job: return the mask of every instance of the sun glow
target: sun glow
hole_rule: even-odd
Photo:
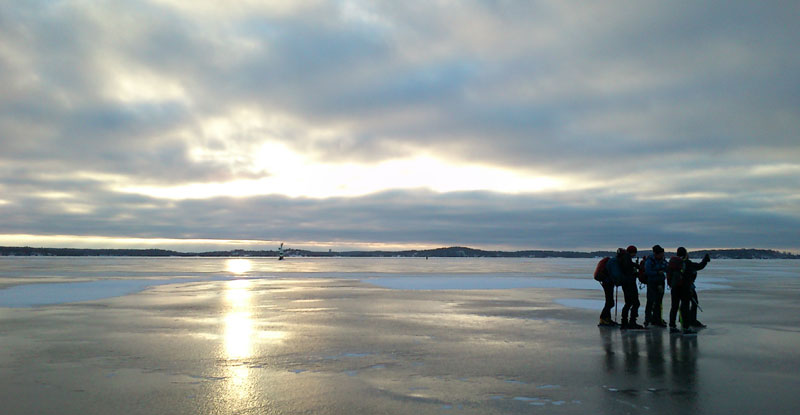
[[[123,186],[115,189],[122,192],[141,194],[164,199],[198,199],[224,196],[241,197],[276,194],[297,197],[325,198],[330,197],[356,197],[391,189],[427,189],[437,192],[478,191],[490,191],[508,193],[535,192],[560,188],[564,185],[564,180],[552,177],[532,175],[509,169],[477,164],[457,164],[428,155],[388,160],[372,164],[341,163],[337,164],[317,162],[296,152],[281,144],[271,143],[264,145],[261,152],[254,156],[254,163],[268,172],[268,176],[257,179],[234,180],[229,182],[199,183],[165,187],[145,186]]]

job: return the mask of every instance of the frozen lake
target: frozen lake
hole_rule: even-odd
[[[169,284],[240,279],[313,278],[341,278],[354,279],[387,288],[407,290],[493,290],[531,288],[565,288],[579,290],[598,290],[599,284],[587,275],[596,259],[509,259],[437,258],[430,260],[411,258],[293,258],[289,261],[277,261],[273,258],[102,258],[85,257],[77,258],[8,257],[0,259],[5,271],[0,277],[0,307],[28,307],[96,300],[135,293],[153,286]],[[727,278],[713,275],[731,275],[732,271],[741,272],[739,265],[733,265],[728,261],[720,261],[721,268],[697,281],[698,290],[731,288],[725,285]],[[753,272],[763,272],[763,264],[749,261],[747,267],[759,267]]]
[[[715,260],[699,275],[702,321],[710,326],[694,337],[674,336],[663,330],[629,333],[595,327],[603,295],[591,274],[597,259],[346,258],[230,259],[218,258],[84,258],[0,257],[0,393],[4,414],[55,413],[69,414],[140,413],[500,413],[627,413],[687,411],[694,413],[796,413],[800,408],[796,392],[800,386],[800,260]]]

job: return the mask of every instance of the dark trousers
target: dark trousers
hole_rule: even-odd
[[[697,313],[699,300],[698,299],[696,290],[693,284],[691,289],[690,296],[691,300],[689,308],[689,320],[690,324],[694,324],[697,320]]]
[[[624,321],[628,320],[628,313],[630,310],[630,321],[635,321],[638,316],[638,311],[640,304],[638,297],[638,290],[636,286],[636,282],[623,283],[622,287],[624,295],[625,303],[622,310],[622,320]]]
[[[687,327],[691,324],[692,320],[690,314],[691,290],[689,286],[682,286],[672,287],[671,294],[671,299],[670,320],[669,322],[670,326],[675,326],[676,322],[677,313],[680,309],[682,326]]]
[[[663,283],[648,283],[647,288],[647,303],[645,309],[645,323],[660,323],[663,297],[665,288]]]
[[[605,296],[605,303],[604,307],[601,312],[600,319],[611,319],[610,309],[614,307],[615,303],[614,298],[614,291],[615,285],[611,282],[603,282],[601,284],[603,288]]]

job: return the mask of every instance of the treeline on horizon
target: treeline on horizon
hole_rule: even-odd
[[[594,251],[590,252],[539,250],[507,251],[489,251],[464,247],[447,247],[425,250],[383,251],[314,251],[294,249],[284,249],[284,256],[307,257],[478,257],[501,258],[594,258],[614,255],[613,251]],[[269,250],[238,250],[199,252],[195,253],[158,249],[102,249],[23,247],[0,247],[0,256],[69,256],[73,257],[90,256],[162,257],[278,257],[280,252]],[[800,255],[768,249],[722,249],[690,251],[690,257],[701,257],[707,253],[713,258],[746,259],[800,259]],[[640,251],[639,256],[650,255],[650,251]]]

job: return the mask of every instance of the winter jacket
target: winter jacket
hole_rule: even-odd
[[[633,262],[629,254],[624,252],[618,253],[615,257],[611,257],[607,263],[606,268],[615,286],[620,286],[626,284],[635,284],[636,279],[635,274],[636,266]]]
[[[693,283],[695,282],[697,275],[697,271],[704,269],[708,262],[705,257],[700,263],[694,263],[688,258],[683,261],[684,267],[684,274],[687,278],[688,282]]]
[[[674,289],[676,284],[683,285],[690,287],[694,284],[697,276],[697,271],[704,269],[707,264],[710,260],[707,255],[700,263],[696,263],[687,258],[683,259],[673,255],[668,264],[668,271],[670,275],[668,277],[668,282]]]
[[[646,258],[644,265],[648,284],[658,284],[663,285],[665,280],[665,274],[667,267],[667,263],[665,259],[657,260],[654,255],[651,255]]]

